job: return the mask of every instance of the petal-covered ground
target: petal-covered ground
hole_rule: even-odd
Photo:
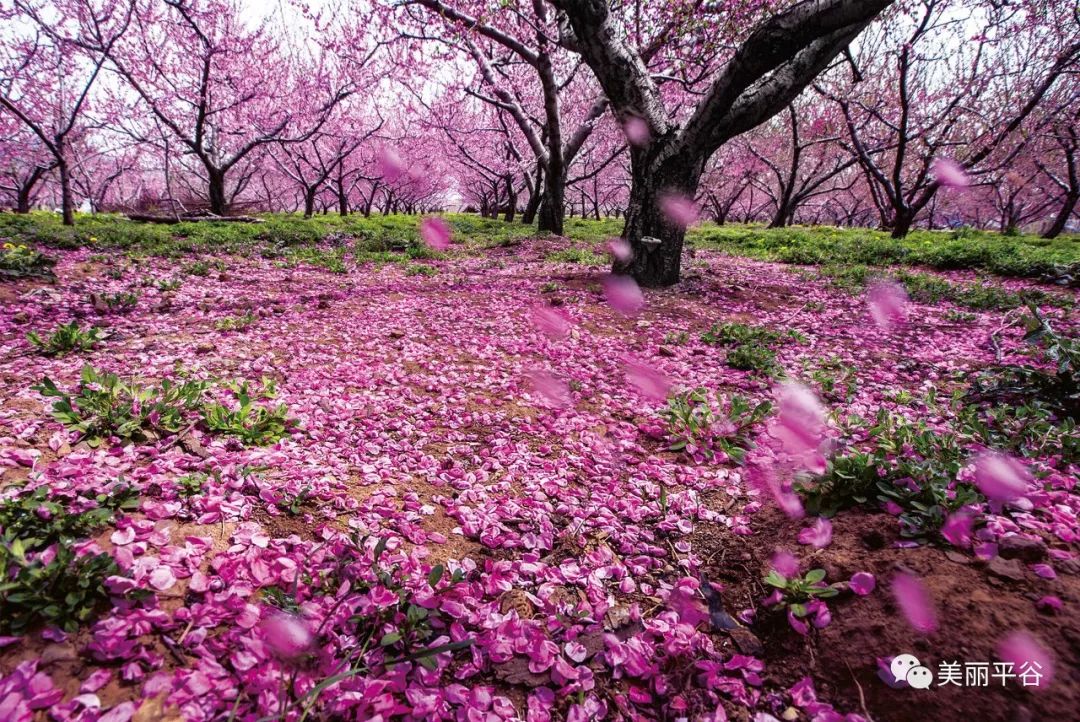
[[[116,560],[108,605],[75,632],[39,625],[1,639],[0,719],[108,720],[191,719],[844,719],[1068,719],[1080,703],[1080,578],[1076,458],[1027,459],[1038,479],[1021,497],[978,502],[945,525],[956,544],[916,544],[885,505],[867,504],[823,520],[781,509],[792,493],[776,451],[778,416],[747,429],[750,451],[692,443],[673,452],[664,397],[697,388],[758,402],[783,400],[773,377],[729,365],[730,346],[700,340],[715,324],[740,323],[779,330],[775,365],[813,389],[831,418],[822,430],[826,456],[861,439],[845,436],[845,419],[886,410],[927,422],[931,435],[951,429],[949,406],[926,399],[931,389],[945,399],[984,366],[1026,360],[1023,331],[1002,314],[847,293],[804,269],[697,252],[680,287],[641,294],[605,282],[605,269],[542,260],[566,242],[539,240],[427,263],[438,273],[409,272],[398,264],[350,266],[344,274],[257,258],[226,258],[224,270],[185,276],[178,261],[91,260],[86,251],[61,254],[55,285],[24,281],[0,285],[0,493],[10,499],[37,488],[72,512],[95,506],[108,491],[131,486],[137,498],[75,549],[77,555],[108,554]],[[75,388],[83,364],[153,385],[166,378],[210,380],[226,404],[225,381],[273,384],[295,423],[281,441],[260,447],[193,423],[181,432],[92,447],[49,414],[54,401],[31,388],[47,376],[62,390]],[[24,334],[72,321],[103,327],[108,335],[95,349],[53,359],[36,353]],[[772,569],[792,578],[817,567],[838,592],[787,615],[764,580]],[[938,676],[931,689],[893,688],[890,659],[911,653]],[[990,667],[986,684],[946,683],[951,662]],[[136,286],[140,295],[132,310],[108,309],[101,299]],[[1045,685],[1023,686],[1019,666],[1044,661]],[[994,677],[995,664],[1017,648],[1016,676]],[[1043,309],[1059,330],[1077,331],[1066,311]],[[966,463],[957,475],[972,480],[976,465]]]

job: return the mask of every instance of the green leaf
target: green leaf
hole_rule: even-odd
[[[822,569],[814,569],[809,571],[808,571],[804,578],[804,581],[811,584],[822,581],[826,575],[826,571]]]
[[[444,569],[443,565],[439,564],[434,566],[428,576],[428,582],[432,590],[436,588],[444,573]]]

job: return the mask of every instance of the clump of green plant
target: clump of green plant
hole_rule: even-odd
[[[244,444],[263,445],[274,443],[287,434],[293,423],[288,417],[288,410],[284,403],[272,406],[260,404],[258,400],[269,400],[276,397],[276,388],[272,380],[264,378],[261,389],[253,394],[248,381],[230,384],[230,388],[238,403],[237,409],[218,402],[207,403],[203,409],[203,419],[209,431],[238,437]]]
[[[122,291],[109,294],[91,294],[91,302],[96,308],[112,312],[124,313],[134,309],[137,305],[139,298],[138,292],[130,291]]]
[[[229,383],[228,387],[239,402],[239,407],[234,409],[216,401],[207,401],[205,397],[211,386],[208,381],[190,380],[175,382],[166,379],[156,386],[123,380],[118,375],[99,371],[88,365],[83,368],[79,384],[71,394],[59,390],[48,376],[32,388],[45,396],[58,398],[52,409],[54,418],[80,433],[82,439],[93,447],[112,437],[124,440],[144,441],[200,424],[210,432],[238,436],[244,443],[261,445],[275,442],[286,433],[292,424],[284,404],[271,407],[257,403],[257,399],[273,398],[276,393],[272,380],[264,379],[261,391],[253,397],[247,381]]]
[[[0,633],[21,635],[37,624],[53,624],[71,633],[92,619],[108,600],[107,577],[120,573],[114,559],[108,553],[76,554],[75,543],[102,528],[111,521],[117,511],[134,509],[138,503],[138,493],[122,483],[108,492],[92,498],[79,497],[77,503],[94,507],[76,513],[49,497],[46,485],[0,501],[0,569],[4,570],[0,584]]]
[[[670,345],[686,345],[689,341],[690,336],[688,332],[683,331],[681,332],[670,332],[665,335],[664,343]]]
[[[772,403],[768,401],[753,404],[744,397],[735,395],[726,401],[719,392],[715,394],[715,408],[710,402],[708,391],[702,387],[672,395],[668,400],[668,406],[662,413],[671,442],[669,451],[685,451],[691,454],[703,453],[713,456],[721,454],[739,463],[743,462],[747,450],[752,447],[749,430],[771,413]]]
[[[711,345],[733,345],[726,358],[727,364],[732,368],[776,375],[780,370],[776,360],[775,346],[781,343],[791,341],[804,342],[804,337],[794,329],[783,332],[759,326],[753,326],[741,323],[724,323],[714,325],[700,337],[702,342]]]
[[[56,263],[55,259],[46,256],[26,246],[28,245],[5,242],[0,247],[0,279],[7,280],[12,280],[20,278],[54,278],[53,269]]]
[[[172,279],[159,279],[154,284],[159,291],[164,292],[174,291],[180,288],[183,282],[181,278],[174,278]]]
[[[294,495],[285,495],[275,504],[279,509],[291,516],[298,516],[302,511],[304,505],[313,495],[311,486],[305,486]]]
[[[608,259],[604,256],[600,255],[588,249],[578,248],[568,248],[548,254],[545,260],[554,263],[571,263],[594,266],[608,264]]]
[[[1035,303],[1030,303],[1026,314],[1019,321],[1025,328],[1024,340],[1036,350],[1035,355],[1041,366],[999,365],[988,370],[978,377],[972,387],[970,396],[981,402],[1009,403],[1015,406],[1031,402],[1037,402],[1073,420],[1080,420],[1080,339],[1058,333],[1041,313]]]
[[[298,246],[289,249],[286,255],[291,266],[302,263],[324,269],[334,273],[343,273],[347,271],[344,260],[344,249],[340,247],[322,248],[315,246]]]
[[[185,266],[184,271],[189,275],[199,277],[205,277],[209,275],[210,271],[210,265],[204,261],[197,261]]]
[[[48,356],[62,356],[75,351],[87,351],[92,349],[102,340],[101,330],[95,327],[84,330],[80,328],[75,320],[69,323],[60,325],[44,339],[34,331],[27,333],[27,340],[42,354]]]
[[[222,331],[236,331],[245,330],[250,327],[257,321],[257,316],[250,310],[241,315],[225,317],[217,320],[214,325],[217,330]]]
[[[826,626],[829,621],[828,608],[824,600],[838,595],[841,584],[825,584],[826,571],[822,569],[810,569],[805,575],[788,578],[774,569],[765,576],[764,582],[775,590],[773,596],[766,601],[766,605],[772,608],[786,609],[790,625],[798,632],[807,634],[807,621],[819,627]]]
[[[57,398],[52,410],[54,418],[80,433],[82,440],[95,447],[112,436],[125,440],[142,440],[165,433],[177,433],[184,427],[186,414],[198,408],[208,385],[205,381],[189,381],[177,384],[165,379],[159,386],[143,386],[133,381],[124,381],[116,374],[98,371],[88,364],[81,371],[80,381],[73,394],[60,391],[52,380],[46,377],[33,388],[44,396]]]
[[[560,289],[560,285],[557,282],[551,281],[541,284],[540,289],[541,293],[547,294],[556,292]]]
[[[858,387],[857,371],[855,367],[842,361],[837,356],[832,356],[827,359],[823,359],[809,363],[806,367],[806,372],[812,386],[818,390],[823,398],[837,402],[849,401],[855,397]]]
[[[780,370],[778,366],[775,351],[769,347],[746,344],[742,344],[731,350],[726,357],[726,362],[731,368],[762,373],[769,375],[777,375]]]
[[[424,264],[410,264],[406,269],[406,276],[413,276],[422,275],[426,277],[431,277],[438,274],[438,268]]]
[[[953,432],[929,427],[922,421],[915,422],[881,408],[873,426],[848,428],[845,433],[850,436],[865,436],[859,447],[837,455],[829,462],[826,472],[818,477],[803,477],[796,481],[795,488],[803,497],[808,513],[831,516],[841,509],[873,500],[882,505],[895,505],[900,511],[901,532],[904,536],[934,541],[949,514],[959,509],[982,501],[982,497],[972,485],[957,480],[958,473],[970,460],[970,442]]]

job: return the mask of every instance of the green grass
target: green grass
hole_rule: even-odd
[[[132,256],[178,256],[201,253],[254,254],[312,263],[338,271],[340,257],[295,251],[300,248],[350,247],[355,262],[402,262],[443,257],[422,244],[418,236],[419,217],[402,215],[347,216],[327,215],[305,219],[297,214],[264,214],[258,224],[197,222],[163,225],[136,223],[114,214],[78,215],[74,227],[64,227],[56,213],[36,212],[28,215],[0,214],[0,240],[57,248],[85,247],[126,251]],[[688,241],[697,248],[719,250],[735,255],[792,264],[886,266],[924,266],[937,269],[972,269],[1003,276],[1038,278],[1080,268],[1080,235],[1050,240],[1027,235],[1005,236],[998,233],[964,229],[953,231],[915,231],[900,241],[879,230],[826,227],[795,227],[771,230],[757,225],[717,225],[705,222],[688,232]],[[466,214],[447,214],[456,251],[472,252],[542,235],[534,227]],[[565,235],[580,246],[557,253],[549,260],[582,263],[607,263],[598,244],[622,232],[622,219],[593,220],[576,217],[565,220]]]
[[[966,229],[954,231],[913,231],[906,239],[893,239],[885,231],[828,227],[798,227],[771,229],[750,225],[718,226],[704,223],[688,235],[699,248],[719,249],[735,255],[793,264],[859,264],[872,266],[921,265],[941,270],[958,269],[975,269],[1003,276],[1038,278],[1044,275],[1053,275],[1080,264],[1080,236],[1068,236],[1050,240],[1028,235],[1004,236],[999,233]]]

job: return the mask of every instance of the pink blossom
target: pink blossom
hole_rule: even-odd
[[[652,367],[648,365],[632,359],[627,359],[624,363],[624,369],[627,380],[643,397],[653,401],[664,401],[668,396],[671,386],[666,376]]]
[[[1024,495],[1030,482],[1030,475],[1023,463],[1011,456],[996,452],[986,452],[977,457],[974,462],[975,468],[974,476],[977,487],[990,499],[997,501],[1011,501]]]
[[[907,323],[908,312],[908,295],[904,287],[895,281],[885,280],[879,280],[870,284],[867,291],[867,300],[871,315],[876,325],[882,330],[888,332]]]
[[[447,222],[440,218],[436,217],[426,217],[420,223],[420,233],[421,237],[428,246],[436,250],[442,251],[448,249],[451,243],[451,229]]]
[[[700,209],[694,200],[680,193],[671,192],[662,195],[659,201],[660,210],[670,223],[682,227],[688,227],[696,223],[700,215]]]
[[[938,158],[933,162],[932,171],[935,179],[941,186],[949,188],[967,188],[970,184],[970,179],[961,165],[952,159],[944,158]]]
[[[633,259],[633,252],[629,243],[624,238],[613,238],[608,241],[607,246],[609,252],[616,261],[623,264],[628,263]]]
[[[1025,688],[1034,691],[1043,691],[1052,684],[1054,677],[1054,658],[1049,649],[1027,631],[1014,631],[999,642],[996,651],[1001,660],[1013,665],[1012,672],[1017,675],[1017,679],[1023,682],[1027,673]]]
[[[640,117],[631,115],[626,118],[623,123],[623,131],[625,136],[630,144],[636,147],[641,147],[647,145],[651,139],[651,132],[647,122]]]
[[[540,396],[542,403],[551,408],[563,408],[569,406],[572,402],[571,392],[567,383],[549,372],[541,370],[535,370],[527,374],[534,392]]]
[[[851,578],[849,582],[850,589],[856,594],[860,596],[867,596],[876,588],[876,581],[875,576],[867,572],[856,572]]]
[[[937,619],[933,603],[929,594],[922,582],[916,576],[901,572],[893,576],[892,587],[892,592],[903,614],[911,626],[920,632],[927,633],[933,632],[937,627]]]
[[[818,517],[814,522],[812,526],[805,528],[800,532],[798,539],[800,544],[811,545],[819,549],[826,547],[831,543],[832,535],[832,524],[826,517]]]
[[[618,312],[627,316],[636,315],[644,305],[644,297],[636,282],[629,276],[612,274],[605,277],[603,284],[605,297],[608,303]]]
[[[297,657],[308,651],[313,643],[313,637],[306,623],[298,617],[279,611],[275,611],[262,620],[259,626],[263,639],[267,646],[280,656],[289,659]]]
[[[563,340],[569,335],[570,323],[564,314],[556,309],[546,305],[537,305],[532,309],[531,319],[534,326],[551,340]]]

